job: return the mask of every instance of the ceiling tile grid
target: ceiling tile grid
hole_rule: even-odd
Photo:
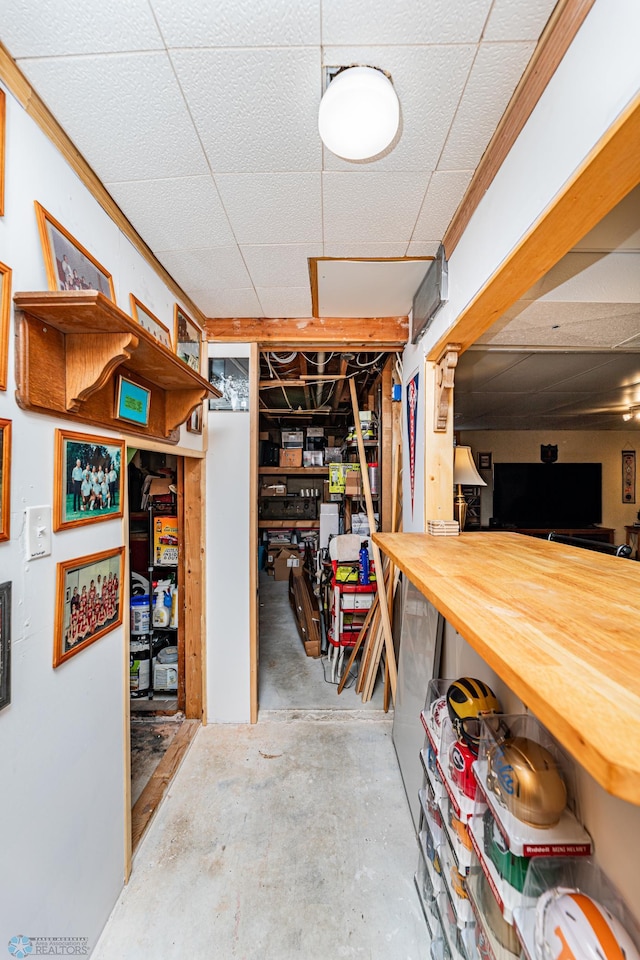
[[[379,42],[382,36],[389,45],[463,43],[475,43],[479,41],[491,7],[492,0],[405,0],[401,3],[390,3],[386,0],[322,0],[322,43],[327,44],[374,44]]]
[[[407,172],[390,173],[373,171],[356,173],[328,172],[322,173],[324,237],[327,241],[360,242],[376,238],[401,241],[410,237],[418,215],[425,191],[425,179],[422,174]]]
[[[320,0],[306,0],[302,3],[291,0],[270,0],[263,2],[248,0],[192,0],[188,3],[177,3],[173,0],[149,0],[168,47],[249,47],[318,45],[320,41]]]
[[[268,317],[280,317],[285,318],[308,317],[312,316],[312,309],[310,287],[306,286],[296,287],[285,286],[281,287],[257,287],[256,292],[262,308],[262,315]]]
[[[236,174],[218,174],[215,179],[224,206],[233,228],[237,243],[260,244],[318,243],[322,241],[321,175],[319,171],[304,173]]]
[[[432,175],[412,236],[412,240],[421,241],[432,241],[442,237],[473,175],[473,169],[464,171],[437,171]]]
[[[180,285],[188,289],[227,285],[236,288],[248,287],[252,285],[246,266],[236,244],[218,247],[206,249],[184,249],[164,251],[158,251],[159,259]]]
[[[256,287],[309,287],[309,270],[308,257],[321,257],[323,253],[322,244],[317,244],[241,245],[241,253],[249,272]]]
[[[206,316],[222,318],[235,317],[259,317],[263,316],[261,305],[253,287],[235,288],[228,286],[216,286],[214,281],[204,288],[193,287],[190,294]]]
[[[537,40],[544,28],[555,7],[556,0],[530,0],[523,4],[516,3],[512,0],[494,0],[489,18],[484,30],[483,39],[489,41],[502,41]]]

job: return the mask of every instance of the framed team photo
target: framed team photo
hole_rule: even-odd
[[[122,471],[124,456],[124,441],[58,429],[55,433],[54,484],[54,507],[53,530],[57,531],[90,523],[123,517],[122,487]]]
[[[11,702],[11,684],[10,669],[11,647],[11,592],[12,586],[11,582],[0,583],[0,711]]]
[[[198,373],[201,371],[201,350],[203,331],[176,303],[174,313],[174,341],[177,356]]]
[[[11,287],[12,273],[11,268],[0,262],[0,390],[7,390],[9,334],[11,305]]]
[[[10,526],[11,452],[11,443],[12,421],[0,418],[0,541],[8,541],[10,537]]]
[[[163,323],[149,310],[144,305],[134,294],[130,294],[131,311],[133,319],[141,325],[146,330],[152,334],[157,341],[169,349],[172,349],[171,333],[168,327]]]
[[[55,291],[77,291],[98,290],[115,303],[115,293],[111,274],[48,212],[36,201],[35,206],[43,251],[49,289]]]
[[[124,566],[124,546],[58,563],[57,574],[53,666],[57,667],[77,654],[122,623],[122,590]]]

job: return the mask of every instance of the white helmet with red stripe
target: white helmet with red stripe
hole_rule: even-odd
[[[577,889],[557,887],[547,891],[539,897],[536,906],[535,943],[538,960],[640,960],[640,955],[630,935],[608,909]]]

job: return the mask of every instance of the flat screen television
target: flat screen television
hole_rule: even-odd
[[[493,522],[498,525],[534,528],[582,528],[602,523],[602,463],[555,463],[547,464],[537,463],[494,463],[493,488]]]

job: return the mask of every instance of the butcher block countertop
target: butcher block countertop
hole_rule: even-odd
[[[510,532],[468,533],[455,537],[437,537],[419,533],[375,533],[375,542],[580,763],[609,793],[640,806],[640,563]]]

